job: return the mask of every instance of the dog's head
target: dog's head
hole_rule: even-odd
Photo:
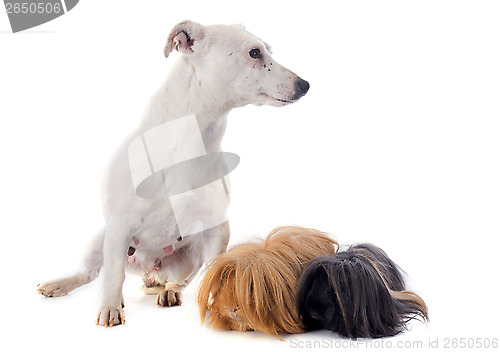
[[[297,296],[297,305],[298,311],[307,329],[327,329],[350,338],[369,338],[393,336],[405,329],[407,322],[412,319],[417,318],[427,319],[427,308],[423,300],[413,292],[405,290],[403,278],[396,264],[379,248],[372,245],[363,244],[355,246],[331,256],[320,257],[312,260],[306,267],[298,283]]]
[[[298,333],[304,331],[295,307],[295,293],[297,281],[306,262],[316,256],[336,253],[337,243],[327,235],[315,230],[298,227],[282,227],[271,232],[265,240],[253,243],[240,244],[210,262],[199,289],[198,298],[202,321],[208,316],[210,325],[217,328],[242,331],[255,330],[274,335],[281,333]]]
[[[184,56],[191,64],[196,73],[197,82],[192,82],[211,90],[214,96],[225,97],[229,103],[239,107],[247,104],[281,106],[295,102],[307,93],[310,84],[272,59],[270,46],[249,32],[241,25],[223,25],[203,26],[197,23],[189,21],[184,21],[175,26],[169,36],[164,51],[166,57],[175,49]]]

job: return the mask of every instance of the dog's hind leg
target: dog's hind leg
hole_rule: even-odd
[[[182,291],[196,275],[203,262],[203,256],[200,246],[204,241],[201,239],[196,243],[188,245],[175,252],[170,256],[164,259],[161,264],[166,266],[167,282],[160,288],[156,288],[158,291],[157,300],[157,304],[161,306],[174,306],[182,304]]]
[[[84,257],[82,268],[75,274],[64,278],[53,280],[38,285],[37,289],[39,293],[47,297],[58,297],[63,296],[75,289],[96,279],[103,264],[103,252],[104,230],[103,228],[87,248]]]
[[[226,251],[230,234],[229,222],[227,221],[200,234],[201,238],[193,244],[184,247],[177,251],[165,261],[167,280],[164,289],[154,288],[158,291],[157,304],[161,306],[174,306],[182,304],[182,292],[189,283],[194,279],[204,262]]]

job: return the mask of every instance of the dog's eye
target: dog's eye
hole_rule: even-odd
[[[254,59],[259,59],[261,55],[260,51],[257,47],[256,49],[253,49],[249,51],[249,56]]]

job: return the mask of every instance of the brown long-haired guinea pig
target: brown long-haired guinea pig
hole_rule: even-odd
[[[304,332],[304,327],[295,308],[295,293],[298,280],[307,262],[315,257],[334,254],[338,247],[337,242],[327,234],[313,229],[291,226],[276,228],[262,241],[237,245],[225,253],[209,262],[198,292],[198,301],[202,322],[208,317],[209,324],[216,328],[244,331],[253,330],[275,335],[282,333],[295,333]]]

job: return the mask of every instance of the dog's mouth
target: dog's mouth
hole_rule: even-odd
[[[280,102],[287,104],[293,103],[297,100],[288,100],[276,98],[273,98]]]
[[[298,100],[289,100],[275,97],[265,93],[261,93],[261,95],[262,95],[270,99],[271,99],[276,102],[283,103],[284,105],[289,104],[295,103]]]

